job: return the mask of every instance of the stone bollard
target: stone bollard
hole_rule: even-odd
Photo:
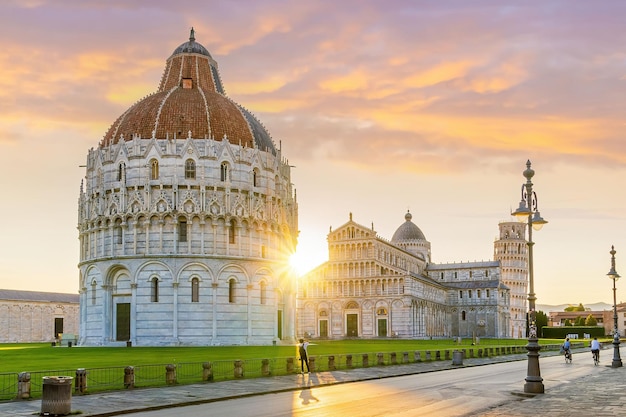
[[[377,365],[379,366],[384,365],[384,354],[382,353],[377,353]]]
[[[392,365],[396,365],[397,363],[397,357],[396,352],[391,352],[390,355],[390,362]]]
[[[369,358],[368,354],[363,354],[362,357],[362,367],[368,367],[369,365]]]
[[[262,362],[261,370],[261,374],[264,376],[269,376],[270,374],[269,363],[269,359],[263,359]]]
[[[402,358],[403,363],[408,363],[409,361],[409,356],[408,352],[403,352],[403,360]]]
[[[420,351],[414,351],[414,358],[415,362],[421,362],[421,355]]]
[[[84,368],[80,368],[76,370],[75,388],[75,392],[77,393],[84,394],[86,390],[87,381],[86,378],[87,372]]]
[[[346,355],[346,367],[351,368],[353,366],[352,363],[352,356],[353,355],[350,354]]]
[[[177,383],[176,369],[176,365],[172,364],[168,364],[165,368],[166,368],[166,383],[169,385],[173,385]]]
[[[474,358],[474,349],[469,349],[469,358]]]
[[[335,361],[335,357],[331,355],[332,356],[328,356],[328,369],[329,371],[336,370]]]
[[[467,351],[466,349],[462,349],[463,358],[466,358],[467,356]]]
[[[479,358],[482,358],[483,356],[483,349],[479,348],[477,352]]]
[[[439,361],[440,359],[441,361],[441,353],[438,349],[435,353],[435,360]]]
[[[20,372],[18,375],[18,392],[17,399],[26,399],[30,398],[31,390],[31,377],[30,373],[26,372]]]
[[[124,388],[129,389],[135,388],[134,387],[135,381],[134,368],[133,366],[126,366],[124,370]]]
[[[430,351],[426,351],[425,354],[425,359],[426,361],[430,361],[431,359],[431,353]]]
[[[40,415],[53,415],[57,416],[62,415],[69,415],[71,412],[71,400],[72,394],[71,390],[72,386],[72,377],[64,376],[54,376],[52,377],[43,377],[41,408]]]
[[[237,378],[244,378],[243,361],[241,360],[237,360],[235,361],[234,362],[234,377]]]
[[[445,359],[446,361],[450,360],[450,352],[451,351],[447,350],[445,352]]]
[[[316,361],[315,357],[309,357],[309,368],[310,372],[315,372],[316,368]]]
[[[202,365],[203,371],[202,381],[213,381],[214,376],[213,375],[212,363],[210,362],[204,362]]]
[[[287,358],[286,361],[286,370],[288,374],[294,372],[294,358]]]

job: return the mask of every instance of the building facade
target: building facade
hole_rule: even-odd
[[[12,290],[0,290],[0,343],[17,343],[50,342],[54,341],[63,333],[78,334],[79,326],[79,294],[73,294]]]
[[[298,226],[298,210],[288,162],[261,123],[247,110],[226,96],[217,64],[205,47],[196,42],[193,28],[189,40],[177,47],[167,61],[158,90],[134,104],[114,122],[96,148],[88,150],[85,179],[80,191],[78,224],[80,244],[80,345],[197,345],[268,344],[282,340],[293,341],[295,334],[295,289],[287,268],[289,256],[295,251]]]
[[[327,234],[329,260],[302,277],[298,283],[297,318],[298,334],[306,337],[336,339],[357,337],[362,338],[396,337],[402,338],[493,337],[523,337],[518,316],[512,317],[511,303],[514,298],[520,298],[527,288],[519,282],[526,267],[523,248],[517,244],[524,242],[523,229],[519,230],[516,223],[500,223],[500,236],[493,245],[498,257],[492,261],[438,264],[431,262],[431,246],[418,226],[413,223],[411,213],[406,213],[404,221],[396,231],[390,241],[378,236],[375,230],[354,222],[351,214],[348,222]],[[507,283],[521,284],[511,289]]]

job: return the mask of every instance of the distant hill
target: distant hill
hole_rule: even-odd
[[[572,306],[576,306],[580,303],[576,303],[574,304],[566,304],[554,305],[540,304],[536,304],[537,311],[542,311],[546,313],[553,312],[557,312],[564,311],[566,307]],[[583,306],[587,309],[591,311],[597,311],[612,310],[614,305],[601,302],[588,304],[583,303]]]

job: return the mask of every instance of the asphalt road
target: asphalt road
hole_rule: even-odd
[[[470,367],[437,372],[328,386],[310,388],[296,391],[247,397],[192,406],[129,414],[138,417],[174,417],[238,416],[273,417],[282,416],[349,417],[398,416],[432,416],[443,417],[480,416],[500,406],[526,399],[522,394],[527,364],[526,360],[476,367]],[[572,380],[607,371],[605,367],[594,366],[589,355],[575,355],[574,365],[565,364],[562,356],[542,357],[541,362],[541,373],[546,391],[552,390]],[[300,375],[307,383],[315,384],[316,375]]]

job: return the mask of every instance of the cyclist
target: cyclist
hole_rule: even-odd
[[[571,360],[571,353],[570,349],[571,347],[571,343],[569,337],[567,337],[564,342],[563,345],[564,352],[566,360],[572,361]]]
[[[592,354],[594,358],[594,363],[598,363],[599,362],[600,344],[596,337],[592,340],[590,345]]]

